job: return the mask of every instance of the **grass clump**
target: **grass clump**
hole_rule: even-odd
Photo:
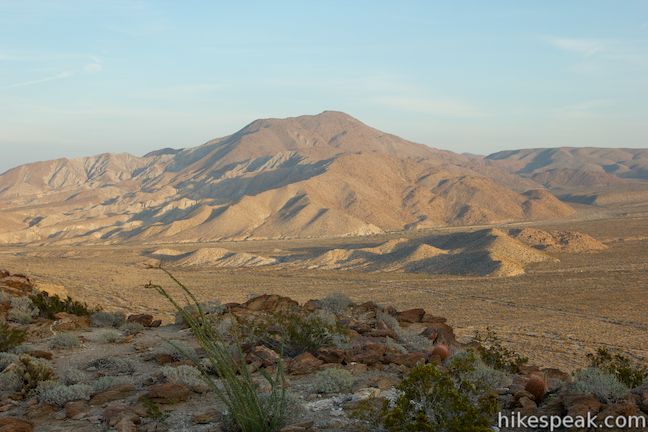
[[[51,319],[55,319],[55,314],[62,312],[68,313],[80,316],[88,316],[97,310],[90,309],[87,304],[76,301],[69,296],[64,299],[62,299],[57,295],[50,296],[47,292],[39,292],[29,297],[31,300],[34,306],[38,308],[41,317]]]
[[[68,333],[61,333],[56,335],[50,340],[49,345],[50,349],[66,349],[79,347],[81,343],[80,339],[76,336]]]
[[[63,384],[67,385],[71,385],[83,383],[87,383],[89,381],[89,377],[87,373],[78,369],[74,368],[69,368],[64,371],[60,376],[60,380]]]
[[[114,313],[102,311],[98,311],[90,315],[90,319],[92,326],[97,327],[112,327],[116,328],[122,326],[126,321],[126,316],[122,313]]]
[[[38,396],[38,400],[42,403],[58,406],[64,406],[66,403],[79,400],[89,400],[92,394],[92,386],[85,384],[79,384],[67,385],[55,382],[56,381],[44,381],[37,387],[36,392]]]
[[[129,322],[124,324],[118,329],[126,336],[133,336],[138,334],[144,331],[144,326],[142,324],[135,322]]]
[[[130,376],[123,375],[119,376],[102,376],[97,378],[93,380],[89,383],[92,387],[93,393],[98,393],[108,389],[114,386],[128,384],[135,385],[135,380]]]
[[[12,327],[6,323],[0,321],[0,352],[6,352],[14,348],[22,343],[26,338],[26,332],[20,329]]]
[[[443,431],[462,431],[483,432],[490,431],[494,416],[497,410],[497,397],[486,385],[470,380],[470,374],[474,372],[477,359],[473,353],[468,352],[455,356],[448,362],[445,369],[432,364],[416,366],[406,378],[397,386],[398,393],[394,401],[386,403],[381,413],[383,425],[388,432]]]
[[[492,329],[487,328],[486,332],[476,332],[474,338],[479,344],[477,351],[479,355],[485,364],[495,369],[512,373],[519,373],[522,367],[528,362],[527,358],[504,346],[499,338]]]
[[[602,403],[610,403],[621,399],[627,395],[630,391],[628,387],[618,380],[616,376],[597,368],[586,368],[575,373],[574,377],[575,381],[571,386],[573,391],[580,394],[591,395],[595,395]]]
[[[162,286],[149,283],[148,287],[154,289],[169,301],[181,315],[183,322],[190,327],[197,341],[205,352],[212,368],[217,374],[218,380],[201,370],[203,378],[215,395],[227,407],[227,412],[241,432],[277,432],[285,425],[287,408],[286,387],[282,363],[277,364],[275,375],[262,373],[270,386],[270,392],[263,394],[259,392],[250,370],[246,363],[237,361],[228,348],[228,344],[220,337],[203,311],[193,293],[167,270],[162,269],[182,290],[187,298],[196,306],[197,314],[192,313],[181,306]],[[245,357],[238,346],[238,358]],[[194,356],[192,359],[199,368],[199,360]]]
[[[316,374],[313,381],[313,388],[318,393],[346,393],[351,392],[355,381],[355,379],[349,371],[343,369],[333,368],[329,368],[321,371]]]
[[[320,304],[322,308],[331,312],[339,314],[345,310],[354,303],[352,301],[349,297],[342,293],[332,293],[320,300]]]
[[[634,362],[624,355],[620,353],[613,353],[604,348],[599,348],[595,353],[591,353],[587,356],[590,362],[590,367],[599,369],[616,377],[619,382],[631,389],[641,386],[648,377],[648,368]]]

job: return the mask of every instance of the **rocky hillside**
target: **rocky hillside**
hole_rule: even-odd
[[[648,371],[627,358],[601,349],[588,360],[591,366],[571,374],[547,367],[529,366],[525,358],[507,348],[492,332],[476,335],[474,340],[460,344],[446,320],[421,309],[399,310],[369,302],[355,304],[341,293],[300,305],[287,297],[261,295],[241,304],[212,302],[202,305],[203,316],[193,307],[186,308],[173,324],[163,324],[148,314],[129,315],[96,311],[71,299],[63,301],[36,291],[28,277],[1,271],[0,276],[0,431],[37,431],[238,431],[240,423],[254,416],[252,399],[264,405],[258,416],[267,424],[253,430],[264,432],[410,430],[426,425],[435,430],[492,430],[498,414],[571,416],[597,414],[601,417],[648,419]],[[195,319],[213,329],[213,336],[232,345],[226,360],[213,360],[210,345],[194,337],[188,328]],[[250,386],[255,395],[243,400],[245,416],[239,417],[223,402],[231,399],[216,391],[227,382]],[[223,375],[222,361],[231,361],[238,373]]]
[[[20,166],[0,175],[0,243],[91,243],[135,241],[143,242],[197,242],[214,240],[364,235],[388,231],[452,225],[468,225],[507,221],[557,218],[572,215],[573,209],[546,191],[533,189],[543,187],[513,173],[478,162],[469,157],[413,143],[370,127],[343,113],[325,112],[318,115],[281,119],[257,120],[232,135],[208,142],[198,147],[180,150],[164,149],[141,157],[108,154],[72,160],[63,159]]]

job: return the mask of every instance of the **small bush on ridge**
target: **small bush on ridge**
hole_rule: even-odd
[[[492,329],[487,328],[486,332],[482,333],[478,331],[475,333],[474,340],[480,343],[477,352],[485,364],[495,369],[513,373],[519,373],[521,367],[528,363],[528,358],[524,357],[510,349],[503,346],[500,339]]]
[[[641,386],[648,377],[648,368],[647,368],[632,361],[627,357],[619,353],[613,353],[604,348],[600,348],[593,354],[586,355],[590,361],[590,367],[597,368],[615,376],[621,383],[631,389]]]
[[[587,368],[574,373],[575,382],[572,384],[572,388],[576,393],[596,396],[601,402],[606,403],[614,402],[626,396],[629,392],[629,388],[619,381],[614,375],[597,368]]]
[[[0,322],[0,352],[5,352],[10,350],[14,348],[20,344],[25,340],[26,336],[26,332],[20,329],[14,328],[3,322]]]
[[[351,373],[344,369],[332,368],[328,368],[317,373],[314,377],[313,384],[314,390],[318,393],[335,393],[350,392],[352,389],[355,382],[355,379]]]

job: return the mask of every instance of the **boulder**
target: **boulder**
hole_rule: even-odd
[[[425,310],[421,308],[415,308],[399,312],[397,316],[398,321],[409,323],[417,323],[421,322],[425,314]]]
[[[0,432],[33,432],[33,427],[32,423],[18,418],[10,417],[0,417]]]
[[[290,361],[288,369],[289,373],[296,375],[303,375],[310,374],[317,371],[324,362],[307,352],[302,354],[301,354]]]
[[[444,323],[427,323],[425,329],[421,333],[421,335],[428,338],[436,343],[441,343],[450,346],[457,346],[458,344],[454,332],[453,328],[448,325]]]
[[[335,363],[340,364],[345,362],[347,357],[346,351],[338,348],[324,347],[325,348],[320,348],[316,354],[317,358],[321,360],[325,363]]]
[[[384,354],[386,353],[386,346],[384,345],[370,342],[366,342],[365,344],[358,347],[353,350],[354,354],[351,356],[350,361],[353,362],[362,363],[368,365],[373,365],[378,363],[382,363]]]
[[[138,323],[145,327],[159,327],[162,321],[158,320],[154,320],[152,315],[148,314],[133,314],[128,316],[127,321],[130,322]]]
[[[121,384],[109,388],[93,396],[90,401],[90,405],[96,406],[97,405],[103,405],[106,403],[111,401],[124,399],[132,395],[136,390],[134,386],[130,384]]]
[[[249,361],[253,361],[258,360],[263,367],[267,367],[275,365],[279,359],[279,355],[274,351],[264,346],[255,346],[250,352],[248,356]]]
[[[64,408],[66,418],[73,419],[78,419],[82,417],[89,410],[89,406],[87,401],[81,400],[77,401],[68,402],[65,406],[65,410]]]
[[[157,403],[164,404],[173,404],[185,401],[188,399],[192,392],[187,386],[177,383],[162,383],[160,384],[156,384],[148,388],[146,395],[147,397]]]
[[[597,398],[591,395],[571,394],[563,395],[563,405],[568,416],[572,417],[583,416],[587,416],[588,413],[596,414],[605,406]]]
[[[64,312],[59,312],[54,315],[55,321],[51,326],[52,330],[57,331],[69,331],[84,330],[90,328],[90,320],[88,316],[80,316]]]
[[[273,294],[265,294],[246,301],[242,306],[251,311],[268,312],[272,313],[292,311],[298,308],[299,304],[295,301],[289,298]]]
[[[410,367],[411,368],[415,367],[418,363],[425,363],[426,357],[424,353],[420,352],[414,352],[410,353],[387,353],[383,359],[383,363],[388,364],[393,364]]]

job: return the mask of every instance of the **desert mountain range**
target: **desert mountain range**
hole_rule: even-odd
[[[127,154],[107,154],[76,159],[60,159],[18,166],[0,175],[0,243],[59,244],[137,242],[196,242],[275,238],[348,236],[452,225],[474,225],[511,221],[562,218],[575,213],[569,201],[596,203],[597,196],[569,194],[570,188],[630,186],[639,195],[648,189],[648,150],[604,149],[543,149],[500,152],[486,157],[464,155],[417,144],[373,128],[342,112],[326,111],[320,114],[281,119],[264,119],[254,121],[236,133],[190,149],[162,149],[140,157]]]

